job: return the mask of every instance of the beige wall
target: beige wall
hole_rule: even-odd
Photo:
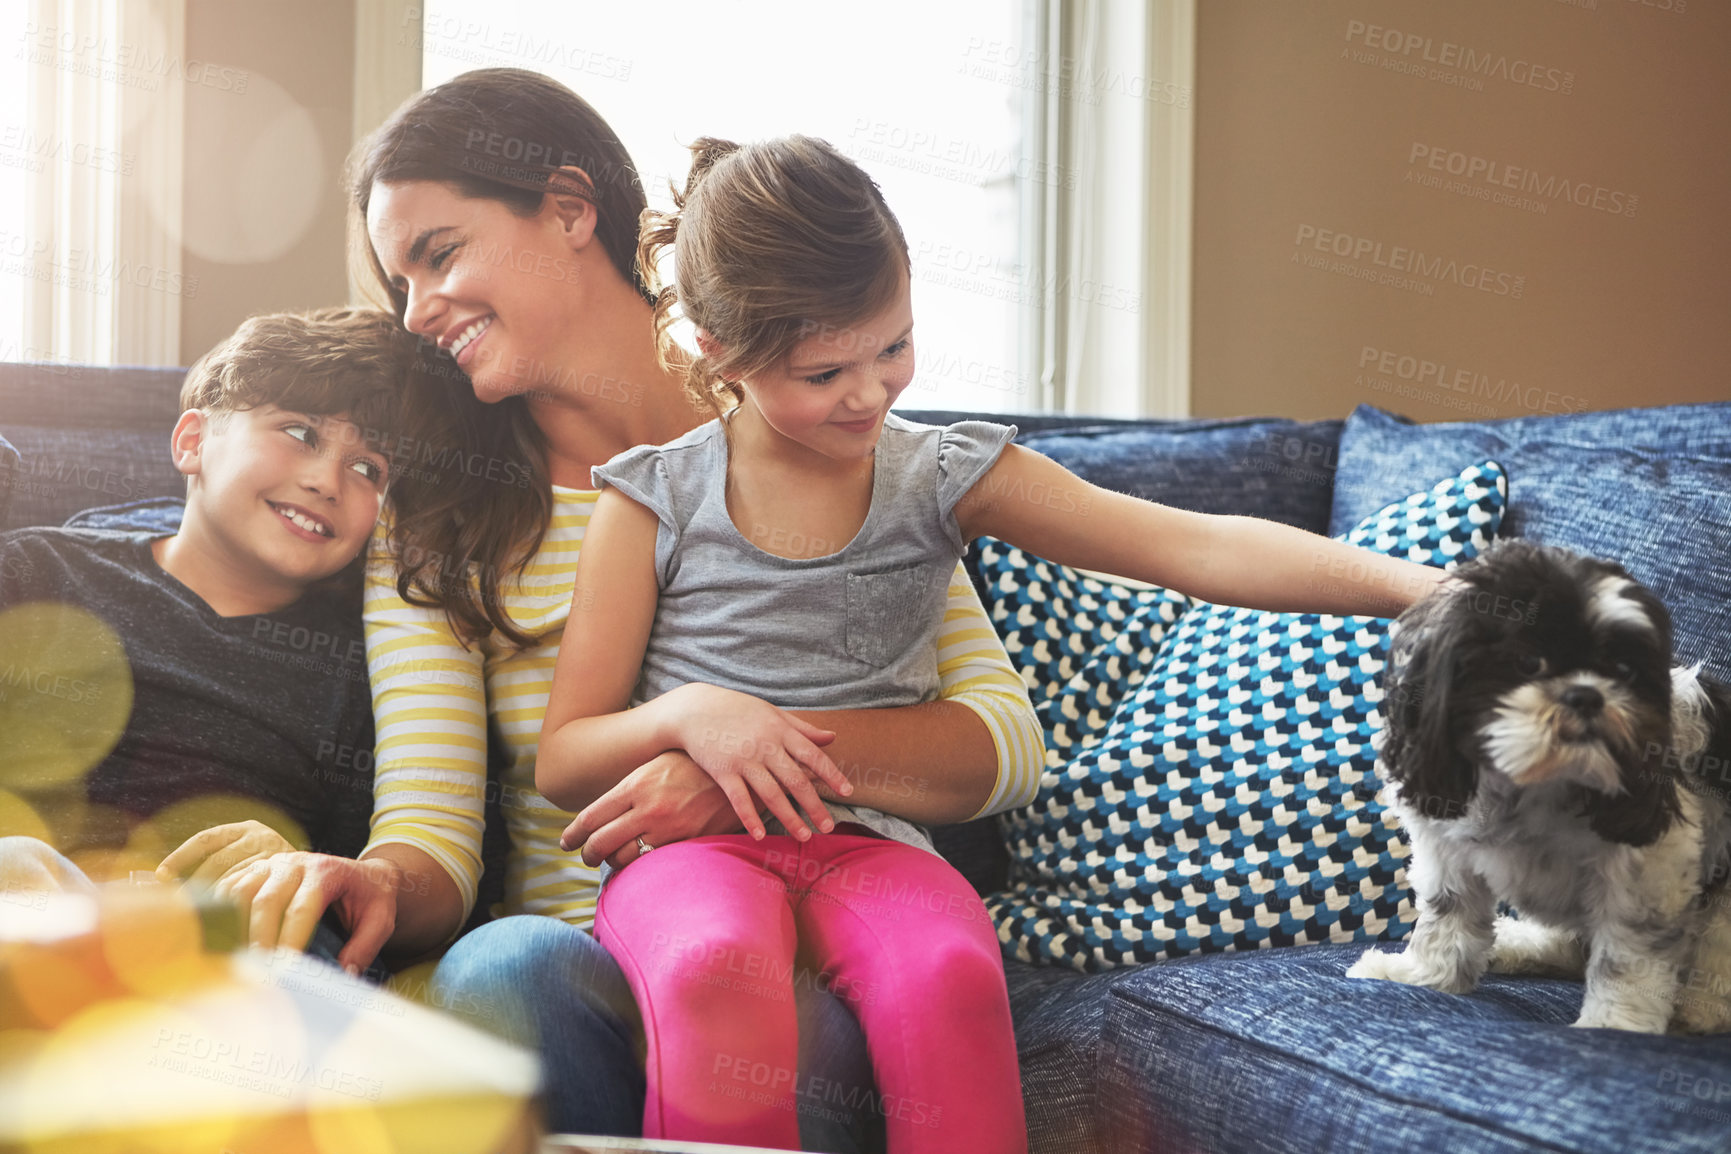
[[[181,361],[189,364],[252,313],[344,303],[348,294],[344,257],[345,205],[339,181],[353,130],[355,0],[186,0],[186,57],[220,64],[245,79],[231,88],[189,85],[186,96],[184,274],[198,279],[198,294],[184,302],[181,326]]]
[[[1198,15],[1193,412],[1198,416],[1264,414],[1338,418],[1362,401],[1428,421],[1731,398],[1731,4],[1716,0],[1423,0],[1203,0]]]

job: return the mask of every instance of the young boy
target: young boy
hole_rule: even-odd
[[[416,340],[385,312],[347,308],[254,317],[189,369],[170,446],[176,466],[188,479],[184,514],[174,531],[27,528],[0,535],[0,832],[37,835],[0,841],[0,888],[82,885],[151,870],[190,834],[225,823],[256,820],[296,846],[353,858],[365,845],[372,806],[372,714],[361,625],[359,558],[382,508],[400,397],[417,365]]]

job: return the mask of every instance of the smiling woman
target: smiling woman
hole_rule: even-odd
[[[582,240],[584,196],[550,198],[531,215],[520,215],[498,201],[464,196],[443,183],[413,182],[380,186],[367,208],[367,232],[394,294],[402,294],[404,327],[435,342],[467,375],[478,399],[488,402],[560,384],[550,366],[566,363],[556,322],[565,306],[554,286],[582,287],[583,275],[570,249]]]

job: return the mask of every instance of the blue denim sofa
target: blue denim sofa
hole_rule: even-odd
[[[1731,1036],[1700,1039],[1570,1029],[1582,995],[1576,982],[1490,976],[1475,994],[1459,997],[1344,977],[1363,945],[1340,944],[1193,957],[1093,975],[1006,962],[1034,1151],[1592,1151],[1610,1153],[1731,1150]],[[1258,515],[1327,533],[1487,456],[1499,459],[1511,476],[1507,533],[1555,541],[1617,558],[1674,604],[1681,656],[1731,678],[1731,403],[1417,426],[1368,408],[1334,421],[1263,420],[1136,422],[1045,416],[1017,418],[1023,440],[1100,484],[1198,511]],[[21,463],[0,444],[0,528],[57,523],[84,507],[182,492],[166,451],[180,377],[178,371],[0,365],[0,433],[22,452]],[[939,845],[983,893],[1004,886],[1010,861],[993,819],[938,830]],[[946,422],[969,414],[909,411],[912,418]]]
[[[1036,1151],[1603,1151],[1731,1151],[1731,1037],[1681,1038],[1571,1029],[1582,998],[1578,982],[1492,976],[1466,998],[1344,977],[1363,945],[1338,944],[1191,957],[1091,975],[1007,962],[1033,1146]],[[1082,424],[1024,419],[1021,439],[1102,485],[1199,511],[1265,516],[1319,532],[1343,532],[1363,517],[1489,456],[1509,475],[1510,501],[1502,531],[1617,558],[1672,607],[1679,658],[1731,679],[1731,403],[1418,426],[1366,407],[1340,422],[1258,420]],[[992,821],[941,830],[940,845],[983,893],[1006,885],[1009,857]]]

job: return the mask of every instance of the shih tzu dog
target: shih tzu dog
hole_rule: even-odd
[[[1378,765],[1412,845],[1407,875],[1417,897],[1418,922],[1403,953],[1368,951],[1348,970],[1349,976],[1387,979],[1461,994],[1473,990],[1485,970],[1585,977],[1584,1004],[1575,1025],[1656,1033],[1731,1030],[1731,804],[1731,690],[1691,669],[1673,668],[1670,617],[1658,599],[1620,566],[1519,540],[1500,542],[1399,618],[1385,686]],[[1499,900],[1513,906],[1518,918],[1496,917]]]

